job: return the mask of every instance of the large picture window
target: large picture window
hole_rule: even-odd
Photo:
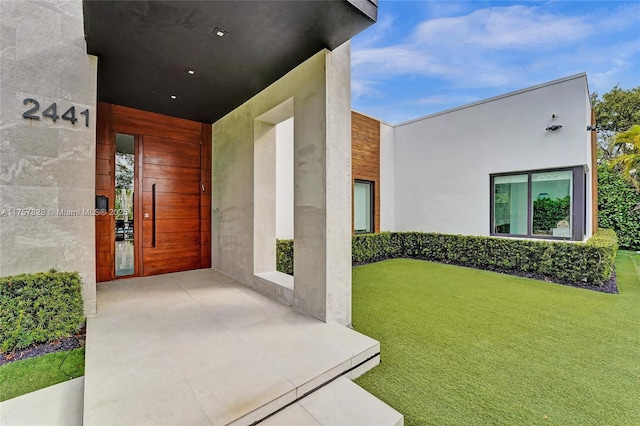
[[[491,175],[491,234],[547,238],[582,239],[584,232],[584,174],[582,166],[570,169],[535,171],[496,175]]]
[[[374,232],[373,200],[374,182],[368,181],[356,180],[354,184],[354,229],[355,233],[370,233]]]

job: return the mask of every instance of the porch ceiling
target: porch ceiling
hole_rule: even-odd
[[[375,22],[377,15],[377,0],[309,1],[103,1],[83,0],[85,29],[88,53],[98,56],[98,100],[207,123],[214,122],[272,83],[302,62],[324,48],[333,49]],[[222,38],[213,33],[216,27],[227,32]]]

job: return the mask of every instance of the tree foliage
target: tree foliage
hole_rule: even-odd
[[[132,154],[117,152],[116,155],[116,160],[115,187],[118,189],[133,189],[134,171],[134,154]]]
[[[598,226],[605,228],[613,229],[618,236],[620,247],[625,249],[640,250],[640,194],[631,185],[624,181],[620,173],[611,170],[605,165],[600,165],[598,169]]]
[[[623,179],[634,186],[639,193],[640,191],[640,125],[633,125],[630,129],[624,132],[617,134],[614,139],[612,144],[619,149],[619,154],[610,161],[610,167],[619,170]]]
[[[616,85],[612,90],[599,97],[597,93],[591,94],[591,101],[598,130],[598,142],[601,149],[601,154],[604,160],[608,160],[615,157],[618,153],[615,146],[611,143],[617,133],[628,131],[633,125],[640,124],[640,86],[635,88],[625,90]]]

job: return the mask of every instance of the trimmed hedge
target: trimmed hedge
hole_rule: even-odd
[[[81,280],[77,272],[58,272],[54,270],[45,273],[25,274],[0,278],[0,351],[6,352],[27,347],[33,344],[50,342],[73,334],[84,319]]]
[[[617,250],[617,241],[615,233],[610,230],[601,229],[585,243],[577,243],[514,239],[413,232],[400,232],[354,235],[352,242],[352,261],[355,266],[393,258],[410,258],[447,263],[493,271],[527,275],[569,284],[600,286],[611,278]],[[286,254],[278,252],[279,265],[287,264],[284,260]],[[277,269],[286,273],[284,269]]]

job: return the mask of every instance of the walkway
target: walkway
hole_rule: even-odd
[[[199,425],[250,424],[269,417],[263,424],[282,424],[304,417],[305,424],[402,424],[402,416],[349,381],[379,363],[379,342],[342,326],[323,323],[264,297],[216,271],[208,269],[98,284],[98,315],[88,319],[84,395],[84,425],[158,425],[162,424]]]

